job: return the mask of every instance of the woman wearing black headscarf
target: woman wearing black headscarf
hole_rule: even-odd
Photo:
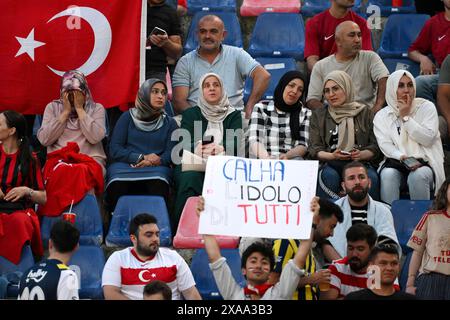
[[[280,79],[275,89],[273,104],[266,101],[256,104],[253,110],[249,126],[249,140],[250,156],[262,159],[274,158],[287,159],[298,159],[303,158],[306,153],[309,139],[309,122],[311,115],[311,111],[303,106],[304,89],[306,88],[304,77],[299,71],[288,71]]]

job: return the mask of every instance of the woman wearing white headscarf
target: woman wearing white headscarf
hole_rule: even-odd
[[[200,92],[197,106],[187,109],[182,115],[181,128],[187,130],[190,135],[190,140],[183,140],[183,149],[192,152],[205,159],[218,154],[237,155],[242,145],[242,135],[230,135],[230,133],[238,133],[242,131],[242,118],[241,113],[233,108],[230,103],[226,94],[222,79],[216,74],[212,73],[207,73],[200,80],[199,84]],[[172,218],[173,228],[177,225],[186,201],[189,197],[201,195],[203,186],[204,172],[194,171],[183,171],[180,164],[175,170],[175,181],[177,189],[174,214]],[[213,136],[213,142],[206,144],[202,144],[202,137]]]
[[[374,132],[381,150],[386,158],[380,168],[381,192],[381,200],[390,204],[395,200],[399,199],[401,188],[407,184],[411,200],[427,200],[431,198],[433,190],[437,191],[445,178],[443,163],[444,159],[443,150],[438,127],[438,116],[435,105],[426,99],[416,98],[416,85],[414,77],[407,70],[398,70],[390,75],[387,81],[386,96],[387,106],[377,113],[374,119]],[[400,162],[410,157],[418,159],[422,163],[409,170]]]

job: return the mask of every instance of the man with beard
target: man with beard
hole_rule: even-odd
[[[133,246],[113,253],[108,260],[105,265],[102,277],[102,283],[104,295],[106,300],[143,300],[143,290],[146,284],[152,281],[157,280],[163,281],[169,286],[172,291],[172,300],[180,300],[182,297],[187,300],[200,300],[201,297],[197,289],[191,272],[187,264],[184,260],[176,251],[165,248],[160,248],[160,234],[156,218],[149,214],[143,213],[137,215],[130,221],[129,228],[129,233]]]
[[[203,238],[207,254],[210,262],[209,266],[213,274],[217,286],[224,300],[291,300],[298,285],[299,280],[306,275],[305,265],[310,251],[314,234],[314,226],[311,230],[309,239],[303,239],[299,245],[297,251],[291,260],[288,261],[281,272],[278,282],[274,284],[269,282],[269,278],[274,267],[275,263],[274,254],[271,246],[258,241],[253,243],[244,250],[241,261],[241,271],[247,281],[246,287],[241,287],[234,278],[226,260],[221,254],[219,243],[214,235],[203,234]],[[310,206],[310,210],[313,214],[313,226],[318,224],[320,207],[318,197],[314,197],[311,201]],[[205,206],[204,198],[200,197],[196,207],[196,211],[199,218]]]
[[[373,269],[373,273],[370,278],[371,282],[368,288],[353,292],[345,296],[344,300],[416,300],[416,297],[410,294],[398,290],[398,286],[395,282],[400,272],[400,260],[396,247],[390,244],[384,245],[375,246],[372,250],[369,257],[369,269]]]
[[[336,227],[333,236],[329,240],[333,248],[327,245],[327,256],[330,261],[338,259],[344,256],[346,252],[347,244],[345,235],[351,226],[359,223],[371,225],[379,235],[378,240],[379,243],[392,243],[398,245],[399,255],[401,252],[394,226],[393,218],[388,206],[381,202],[373,200],[368,194],[371,184],[365,165],[357,161],[353,161],[345,166],[342,172],[343,178],[342,187],[348,195],[334,202],[342,209],[344,216],[343,222]]]
[[[379,56],[374,51],[361,50],[362,44],[361,30],[358,24],[352,21],[344,21],[337,26],[335,31],[336,53],[325,58],[317,62],[314,66],[312,70],[308,91],[307,102],[307,107],[311,109],[315,109],[323,107],[323,86],[325,77],[332,71],[337,70],[344,71],[350,75],[353,81],[355,97],[355,101],[364,104],[375,113],[381,109],[385,103],[385,99],[386,83],[389,72]]]
[[[330,300],[341,299],[350,293],[362,289],[367,288],[368,279],[371,274],[367,272],[367,268],[369,261],[369,256],[373,247],[375,246],[377,239],[377,234],[374,228],[366,224],[359,223],[352,226],[346,233],[347,245],[347,256],[342,259],[334,261],[329,267],[331,274],[330,290],[322,293],[320,297],[321,300]]]
[[[307,275],[300,279],[296,292],[294,293],[293,300],[318,300],[319,294],[320,284],[330,284],[330,271],[326,269],[321,269],[322,265],[317,259],[317,254],[321,255],[321,246],[327,238],[333,235],[333,232],[337,224],[343,221],[343,213],[339,206],[328,200],[320,198],[319,201],[320,208],[319,212],[318,223],[313,225],[313,246],[315,250],[311,249],[306,261],[305,268]],[[273,248],[275,256],[275,266],[270,279],[270,283],[278,283],[282,270],[289,260],[293,258],[297,251],[301,240],[289,239],[278,239],[274,241]]]

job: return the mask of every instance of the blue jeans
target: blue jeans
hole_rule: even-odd
[[[325,165],[322,170],[319,171],[319,180],[317,188],[317,196],[335,200],[339,199],[339,194],[341,190],[341,184],[342,180],[340,175],[335,169],[328,165]],[[370,166],[367,166],[368,171],[368,175],[371,181],[371,187],[369,191],[370,196],[375,200],[380,200],[379,183],[379,178],[377,173],[375,169]]]
[[[381,185],[381,200],[389,204],[400,198],[400,190],[404,187],[408,187],[411,200],[430,200],[434,181],[433,172],[431,168],[427,166],[423,166],[411,172],[407,176],[402,174],[401,172],[393,168],[383,168],[380,173]]]
[[[436,105],[437,90],[439,77],[439,74],[436,74],[432,75],[421,75],[415,78],[416,82],[416,96],[422,98],[426,99],[432,102]]]

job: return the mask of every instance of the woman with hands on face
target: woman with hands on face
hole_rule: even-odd
[[[327,197],[335,200],[339,198],[342,178],[342,168],[351,161],[361,161],[367,166],[371,184],[369,192],[372,198],[379,200],[378,176],[374,166],[379,154],[377,143],[372,128],[373,113],[366,106],[354,101],[354,89],[351,77],[345,71],[333,71],[324,78],[323,93],[326,103],[325,107],[314,111],[310,123],[310,133],[309,152],[312,159],[318,159],[322,164],[319,172],[318,195],[322,197]]]
[[[72,70],[65,73],[62,78],[60,92],[60,98],[49,103],[45,109],[42,124],[37,134],[38,139],[42,145],[47,147],[47,153],[50,153],[66,146],[68,142],[76,142],[80,149],[80,153],[90,156],[100,164],[105,172],[106,160],[106,155],[104,151],[102,141],[106,134],[105,114],[105,110],[101,104],[94,102],[85,77],[82,73],[76,70]]]
[[[389,204],[400,198],[400,189],[408,187],[411,200],[427,200],[431,198],[432,194],[438,190],[445,178],[443,163],[444,159],[443,149],[438,126],[438,116],[435,105],[426,99],[416,98],[416,86],[414,77],[407,70],[398,70],[391,74],[387,80],[386,99],[388,106],[377,113],[374,119],[374,131],[380,148],[385,157],[380,169],[381,191],[381,200]],[[408,158],[414,158],[420,160],[418,165],[412,166],[409,170],[399,162]]]
[[[172,133],[177,127],[175,120],[165,114],[165,107],[167,96],[167,87],[164,81],[154,78],[145,81],[141,86],[137,94],[134,108],[122,114],[115,126],[110,143],[110,150],[111,164],[108,168],[107,173],[106,200],[109,211],[113,211],[120,196],[125,195],[158,195],[167,198],[169,194],[169,185],[172,179],[172,167],[171,153],[176,142],[171,140]]]

